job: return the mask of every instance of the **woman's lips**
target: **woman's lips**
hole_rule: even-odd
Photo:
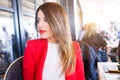
[[[46,32],[45,30],[39,30],[40,34],[42,34]]]

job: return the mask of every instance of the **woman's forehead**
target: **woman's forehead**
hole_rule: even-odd
[[[38,13],[37,17],[45,17],[45,16],[42,10],[39,10]]]

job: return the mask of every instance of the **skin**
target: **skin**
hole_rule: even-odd
[[[44,14],[42,10],[40,10],[38,11],[37,22],[37,28],[41,36],[41,38],[49,40],[48,41],[48,42],[55,43],[56,43],[56,41],[54,37],[53,33],[50,27]]]

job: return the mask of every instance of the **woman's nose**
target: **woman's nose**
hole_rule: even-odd
[[[44,21],[39,21],[37,25],[41,27],[42,26],[44,26]]]

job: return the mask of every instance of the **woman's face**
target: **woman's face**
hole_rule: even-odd
[[[42,10],[40,10],[38,11],[37,20],[37,28],[41,36],[41,38],[46,39],[48,39],[49,42],[55,43],[56,42],[54,36],[53,37],[53,32],[52,32],[50,27],[44,14]]]

